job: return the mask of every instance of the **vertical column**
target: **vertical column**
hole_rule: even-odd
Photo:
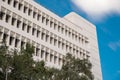
[[[4,28],[2,28],[2,30],[0,32],[1,33],[0,36],[0,41],[4,40],[3,39],[4,32]]]
[[[48,49],[47,52],[48,53],[47,56],[47,62],[50,62],[50,49]]]
[[[8,21],[8,25],[9,23],[11,26],[12,16],[10,14],[12,13],[9,11],[7,11],[7,15],[9,15]]]
[[[19,41],[18,45],[19,51],[21,48],[21,34],[19,37]]]
[[[14,49],[15,44],[16,34],[12,32],[11,31],[13,38],[12,46]]]
[[[42,13],[40,11],[39,15],[40,13],[40,19],[39,20],[41,24],[42,21]]]
[[[37,29],[36,24],[33,24],[33,31],[34,29],[33,33],[36,38],[37,33]]]
[[[5,23],[6,19],[6,13],[4,13],[3,20]]]
[[[39,47],[38,59],[41,60],[41,45],[39,45],[39,46],[38,49]]]
[[[44,62],[45,61],[45,57],[46,51],[44,46],[43,58]]]
[[[49,44],[50,42],[50,34],[48,32],[48,40],[47,40]]]
[[[39,31],[40,29],[39,38],[40,39],[41,39],[42,31],[40,27]]]
[[[8,36],[6,41],[6,45],[9,46],[10,35],[10,31],[9,30],[7,34]]]
[[[11,0],[11,6],[13,6],[13,1],[15,0]]]
[[[34,54],[36,57],[37,53],[36,55],[36,50],[37,46],[35,42],[34,44]]]
[[[56,59],[56,63],[59,67],[59,54],[57,52]]]

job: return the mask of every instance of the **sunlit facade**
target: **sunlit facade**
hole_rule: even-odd
[[[35,50],[34,59],[39,60],[44,60],[48,66],[53,67],[60,68],[62,65],[64,61],[63,58],[68,52],[70,53],[77,58],[89,58],[93,65],[93,69],[92,70],[95,76],[95,80],[102,80],[101,69],[98,47],[96,31],[96,27],[92,24],[86,20],[81,17],[77,14],[73,12],[69,13],[69,14],[62,18],[58,16],[50,11],[46,9],[32,0],[0,0],[0,40],[5,40],[7,45],[9,46],[9,49],[18,49],[18,51],[21,47],[25,47],[26,43],[28,42],[32,44],[35,48]]]

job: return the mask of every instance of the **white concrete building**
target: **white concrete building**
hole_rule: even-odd
[[[68,54],[68,52],[72,54],[76,57],[81,58],[89,58],[91,61],[93,65],[93,72],[95,76],[95,80],[102,80],[101,67],[100,63],[98,47],[96,31],[96,27],[92,24],[75,13],[73,12],[69,13],[69,14],[62,18],[58,16],[50,11],[46,9],[32,0],[0,0],[0,39],[6,41],[8,46],[11,48],[15,48],[19,50],[21,47],[25,46],[26,42],[29,42],[33,44],[35,48],[35,59],[42,60],[44,60],[47,64],[48,65],[52,67],[53,66],[59,68],[60,68],[64,60],[63,59],[63,58],[67,52]]]

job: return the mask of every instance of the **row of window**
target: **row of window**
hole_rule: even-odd
[[[11,24],[11,25],[16,27],[22,30],[23,31],[24,31],[32,35],[32,36],[36,36],[35,37],[51,44],[58,47],[59,48],[66,51],[70,50],[71,54],[73,52],[74,53],[76,49],[73,47],[77,47],[78,49],[78,47],[68,41],[67,41],[64,39],[60,37],[59,37],[53,33],[48,31],[48,30],[45,29],[40,27],[40,26],[37,25],[25,19],[21,20],[23,18],[19,19],[17,19],[21,17],[14,13],[12,14],[15,15],[14,17],[9,15],[10,14],[6,14],[3,12],[1,12],[2,16],[1,15],[1,20],[6,20],[4,21]],[[85,44],[86,44],[86,41],[85,40],[80,38],[79,41],[80,43]]]
[[[17,48],[19,48],[24,47],[25,43],[24,38],[22,38],[22,42],[20,39],[20,35],[17,34],[16,37],[14,32],[12,32],[9,34],[8,35],[9,31],[10,30],[5,30],[6,33],[4,34],[1,33],[3,32],[0,33],[1,39],[2,39],[7,42],[8,45],[12,46],[12,45]],[[63,48],[67,50],[65,51],[68,52],[79,55],[79,58],[82,54],[83,52],[83,56],[84,56],[90,52],[86,51],[85,53],[85,50],[79,49],[77,48],[79,47],[74,47],[73,45],[73,47],[69,44],[64,45],[66,44],[61,44],[63,43],[58,41],[58,46]],[[51,41],[50,39],[51,44],[53,42],[55,45],[56,41],[52,41],[53,39],[53,37]],[[3,39],[2,36],[1,35],[3,35]],[[21,43],[19,42],[21,41]],[[10,36],[9,37],[9,35],[10,35]],[[9,40],[8,41],[8,39],[9,39]],[[30,41],[30,40],[29,39],[29,41]]]
[[[43,45],[40,45],[40,44],[30,40],[31,39],[25,38],[26,37],[19,35],[21,34],[16,34],[15,32],[11,31],[7,30],[9,29],[3,29],[0,25],[0,41],[1,39],[5,41],[8,46],[12,46],[18,49],[18,48],[22,48],[23,47],[24,48],[26,44],[26,42],[29,42],[33,44],[35,52],[35,56],[37,56],[42,59],[46,61],[47,62],[51,62],[55,64],[62,65],[62,63],[65,61],[61,58],[64,57],[55,51],[48,48]],[[76,57],[81,58],[79,57],[85,58],[89,58],[89,56],[83,52],[78,52],[77,50],[74,54]]]
[[[48,52],[48,48],[42,45],[40,47],[40,44],[35,46],[34,44],[35,56],[39,56],[37,57],[47,62],[51,62],[55,64],[62,65],[63,62],[62,55],[61,55],[55,51],[51,50],[51,48]],[[5,41],[8,46],[12,46],[16,48],[17,49],[21,48],[19,47],[23,48],[21,47],[25,48],[26,42],[27,42],[31,41],[29,39],[26,41],[25,42],[25,37],[22,36],[20,40],[19,36],[20,37],[19,33],[18,35],[17,33],[16,36],[13,37],[13,35],[15,35],[15,33],[14,32],[10,32],[10,34],[4,33],[0,31],[0,40],[3,39],[1,40]],[[7,31],[9,30],[5,30],[5,32]],[[56,55],[57,54],[59,55]]]
[[[84,37],[86,41],[87,44],[88,40],[87,37],[85,37],[79,33],[78,33],[75,31],[69,28],[60,22],[55,19],[50,17],[46,14],[43,12],[42,12],[36,8],[24,1],[22,2],[16,1],[18,0],[12,0],[14,1],[10,0],[5,1],[10,5],[13,4],[13,7],[18,8],[18,10],[20,10],[29,15],[30,16],[31,16],[35,19],[37,19],[37,21],[41,21],[41,22],[46,24],[47,25],[51,27],[49,28],[54,28],[52,29],[56,30],[62,34],[66,34],[64,35],[67,36],[76,41],[82,37]],[[32,9],[33,8],[35,9]]]

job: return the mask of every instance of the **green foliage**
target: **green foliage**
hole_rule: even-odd
[[[61,69],[50,68],[46,67],[44,61],[37,62],[33,60],[34,47],[32,45],[28,44],[26,44],[26,48],[25,49],[23,48],[22,47],[21,52],[16,51],[18,50],[9,51],[7,46],[4,43],[1,47],[0,45],[0,80],[94,80],[94,78],[91,71],[92,65],[88,59],[77,59],[70,54],[67,54],[65,58],[65,61]]]
[[[71,54],[67,54],[65,58],[65,62],[62,67],[62,68],[58,73],[58,75],[57,75],[55,80],[94,80],[94,76],[93,76],[91,71],[92,65],[88,59],[77,59],[73,56]]]

